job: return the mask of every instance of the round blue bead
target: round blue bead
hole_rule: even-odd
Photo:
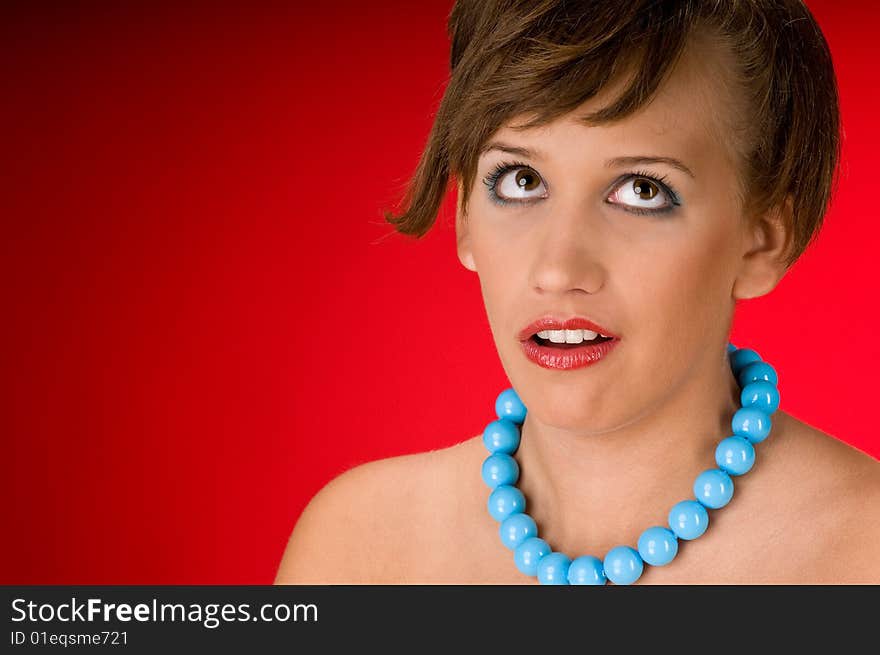
[[[497,521],[502,521],[512,514],[520,513],[525,511],[526,503],[525,498],[519,489],[514,486],[508,485],[500,485],[493,490],[488,499],[488,510],[492,517]]]
[[[522,543],[529,538],[537,536],[538,531],[535,521],[528,515],[524,513],[511,514],[508,518],[503,520],[499,528],[500,537],[504,546],[511,550],[513,550]]]
[[[704,506],[695,500],[687,500],[677,503],[671,510],[668,518],[669,526],[678,539],[691,540],[698,538],[705,532],[708,526],[708,514]]]
[[[766,439],[770,432],[772,425],[770,415],[763,411],[754,407],[744,407],[736,411],[731,422],[731,427],[734,435],[745,437],[751,444],[758,443]]]
[[[538,537],[530,537],[517,546],[514,552],[514,560],[517,567],[521,572],[527,575],[534,576],[537,574],[538,564],[543,557],[551,553],[551,549],[547,542]]]
[[[718,469],[710,469],[701,473],[694,482],[693,490],[697,500],[708,509],[718,509],[728,504],[733,494],[733,481],[725,471]]]
[[[517,482],[519,475],[519,467],[515,459],[509,455],[501,453],[495,453],[487,457],[484,461],[482,468],[482,477],[485,483],[491,488],[495,488],[501,485],[512,485]]]
[[[729,358],[732,371],[735,377],[737,377],[742,369],[747,365],[753,362],[761,361],[761,357],[755,350],[745,348],[747,349],[737,349],[729,354]]]
[[[678,552],[678,541],[674,533],[666,527],[655,526],[645,530],[640,537],[638,543],[638,552],[644,562],[654,566],[662,566],[672,561]]]
[[[483,433],[483,443],[490,453],[497,453],[512,454],[518,449],[520,442],[520,432],[519,427],[515,423],[508,419],[498,419],[489,423],[486,427]]]
[[[568,571],[568,580],[570,585],[603,585],[607,582],[602,561],[596,557],[588,555],[584,555],[573,560],[570,565]]]
[[[741,395],[741,402],[743,407],[751,407],[763,411],[768,415],[773,413],[778,407],[780,402],[780,398],[778,390],[776,386],[765,380],[759,380],[748,384],[742,388]]]
[[[604,561],[604,569],[608,580],[618,585],[628,585],[633,583],[641,576],[644,567],[643,562],[638,552],[629,546],[619,546],[610,550],[606,555]]]
[[[729,475],[736,476],[745,474],[753,467],[755,460],[755,451],[748,439],[740,436],[731,436],[722,440],[716,448],[715,457],[718,467]]]
[[[766,362],[762,361],[757,361],[749,364],[742,368],[738,376],[739,387],[745,387],[748,383],[760,380],[764,380],[769,382],[775,386],[778,382],[778,375],[773,366]]]
[[[732,342],[729,342],[727,346],[727,350],[728,354],[732,353],[738,349]]]
[[[552,552],[540,559],[537,569],[537,576],[540,583],[546,585],[569,585],[568,573],[571,561],[565,554],[557,552]]]
[[[499,419],[507,419],[516,423],[520,424],[524,422],[527,411],[526,407],[513,388],[508,388],[500,393],[497,398],[495,406],[496,414]]]

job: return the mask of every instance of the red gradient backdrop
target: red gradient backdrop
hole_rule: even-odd
[[[496,395],[507,383],[489,332],[476,279],[454,257],[453,198],[448,198],[435,229],[421,242],[390,235],[379,210],[393,207],[416,162],[446,82],[449,48],[444,25],[452,0],[422,2],[238,3],[5,3],[2,10],[3,129],[2,186],[2,440],[3,536],[0,548],[1,583],[191,584],[270,583],[296,518],[310,497],[337,473],[366,460],[450,445],[483,430]],[[880,69],[875,65],[877,4],[809,1],[829,40],[839,72],[845,133],[842,185],[820,239],[770,296],[740,305],[733,337],[756,347],[780,370],[783,409],[869,453],[880,457],[880,439],[873,425],[878,355],[875,256],[880,232],[873,174]],[[450,350],[435,337],[451,331],[465,336]]]

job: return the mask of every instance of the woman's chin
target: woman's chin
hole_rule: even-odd
[[[528,406],[528,414],[535,420],[543,425],[560,430],[589,433],[602,433],[610,430],[624,422],[623,417],[618,416],[609,408],[599,408],[596,404],[580,399],[553,398],[541,401],[533,407]]]

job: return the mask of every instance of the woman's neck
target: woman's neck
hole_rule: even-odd
[[[693,497],[692,482],[701,471],[715,466],[714,451],[719,441],[729,434],[731,417],[739,406],[739,388],[725,357],[703,364],[703,368],[627,424],[600,432],[577,433],[547,425],[529,412],[522,428],[522,441],[516,456],[521,468],[519,487],[527,499],[527,511],[538,523],[540,536],[570,556],[589,553],[600,557],[611,547],[623,544],[635,545],[640,532],[653,525],[665,525],[669,509],[678,501]]]

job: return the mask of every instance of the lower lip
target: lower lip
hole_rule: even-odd
[[[608,355],[618,343],[619,339],[613,339],[594,345],[585,345],[574,348],[565,349],[543,346],[537,343],[530,337],[521,343],[526,357],[536,364],[546,369],[565,370],[578,369],[598,363]]]

